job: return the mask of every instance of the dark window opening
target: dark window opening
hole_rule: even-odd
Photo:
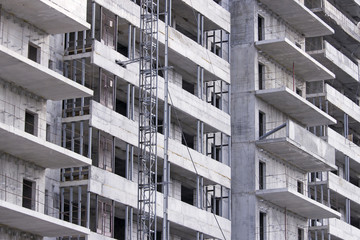
[[[265,67],[264,65],[259,63],[258,66],[258,86],[259,84],[258,88],[261,89],[259,90],[264,89],[265,85],[264,80],[265,82]]]
[[[115,217],[114,220],[114,239],[119,239],[117,240],[125,239],[125,221],[126,220]]]
[[[29,43],[28,48],[28,58],[31,60],[35,62],[40,63],[40,47],[35,45],[36,44]]]
[[[265,134],[266,128],[266,124],[265,122],[266,118],[265,113],[261,112],[259,112],[259,137],[263,136]]]
[[[221,109],[221,103],[220,99],[221,100],[219,96],[216,94],[212,93],[211,105],[215,106],[216,108]]]
[[[164,130],[163,125],[163,120],[159,119],[158,120],[158,127],[157,132],[163,134],[163,128]]]
[[[211,45],[211,52],[212,52],[218,56],[221,56],[221,50],[219,46],[212,42]]]
[[[127,46],[125,46],[118,42],[117,45],[117,52],[118,52],[123,55],[127,57],[128,57],[128,55],[129,51]]]
[[[34,211],[35,207],[35,182],[29,180],[23,179],[23,190],[22,201],[22,205],[24,208],[33,209]]]
[[[162,175],[159,175],[158,173],[157,178],[157,192],[161,192],[162,194],[163,190],[163,180]]]
[[[120,100],[116,99],[116,112],[124,116],[127,116],[127,103],[124,102]]]
[[[126,161],[122,159],[118,158],[115,158],[115,174],[120,175],[118,176],[126,177]]]
[[[183,145],[187,145],[190,148],[194,149],[194,136],[187,134],[183,132],[182,143]]]
[[[352,183],[354,185],[359,187],[359,178],[357,177],[353,177],[355,176],[350,175],[350,183]]]
[[[260,190],[265,189],[265,175],[266,167],[264,162],[259,161],[259,188]]]
[[[260,212],[259,217],[259,240],[266,240],[266,213]]]
[[[258,41],[265,40],[265,22],[263,17],[259,15],[258,18]]]
[[[212,147],[211,158],[218,161],[221,161],[221,147],[219,146],[214,145],[216,144],[212,144]]]
[[[184,80],[182,82],[182,88],[188,92],[192,94],[196,93],[195,92],[194,90],[195,86],[193,83],[188,82]]]
[[[46,141],[49,141],[50,143],[51,139],[51,128],[50,124],[46,124]]]
[[[304,185],[302,181],[297,181],[297,191],[302,194],[304,193]]]
[[[195,204],[194,203],[194,193],[193,189],[188,188],[182,185],[181,188],[181,201],[182,201],[191,205]]]
[[[36,133],[37,115],[28,111],[26,111],[25,114],[25,132],[36,136],[37,135]]]
[[[220,198],[217,198],[213,196],[211,197],[212,205],[211,212],[217,214],[215,215],[220,215]]]
[[[296,93],[301,96],[302,96],[302,90],[298,88],[296,88]]]
[[[304,240],[304,229],[300,228],[298,228],[298,240]]]

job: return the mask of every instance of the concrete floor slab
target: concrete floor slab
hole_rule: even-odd
[[[50,0],[2,0],[1,3],[2,7],[7,11],[27,21],[41,29],[50,34],[56,34],[79,31],[86,30],[90,29],[90,24],[86,22],[86,19],[83,19],[61,6]],[[73,3],[69,1],[69,4],[75,4]],[[82,11],[86,11],[85,7]]]
[[[260,90],[256,91],[256,96],[257,96],[266,102],[272,105],[281,111],[302,124],[306,126],[316,126],[325,125],[336,124],[337,121],[332,117],[311,103],[288,88],[283,87],[281,88]]]
[[[46,99],[55,100],[59,100],[82,97],[88,97],[93,95],[93,91],[65,77],[60,74],[21,55],[5,47],[0,45],[0,78],[13,83],[24,88],[33,93]]]
[[[287,188],[281,188],[279,189],[273,189],[259,190],[255,192],[257,196],[263,199],[297,214],[303,217],[311,219],[332,218],[340,218],[341,214],[338,212],[302,194]]]
[[[313,37],[329,35],[334,34],[334,30],[323,21],[310,10],[297,0],[259,0],[292,26],[299,31],[306,37]]]
[[[91,230],[50,216],[28,209],[0,200],[0,224],[8,226],[12,228],[18,229],[22,231],[27,232],[41,236],[48,237],[75,236],[79,235],[83,236],[89,234]]]
[[[304,51],[286,38],[281,39],[276,39],[259,41],[255,43],[255,46],[262,52],[272,57],[273,59],[286,68],[291,72],[293,72],[293,65],[294,67],[295,75],[305,81],[314,81],[334,79],[336,75],[326,68]]]
[[[54,144],[46,141],[37,137],[15,128],[6,124],[0,123],[0,151],[8,153],[14,156],[27,161],[32,162],[37,165],[46,168],[53,168],[76,167],[82,166],[91,165],[91,159],[87,158],[76,153]]]

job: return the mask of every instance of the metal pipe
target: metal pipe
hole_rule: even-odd
[[[265,138],[283,128],[286,127],[287,123],[286,122],[284,123],[270,131],[259,137],[259,140],[265,139]]]

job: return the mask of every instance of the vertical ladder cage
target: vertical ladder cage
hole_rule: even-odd
[[[156,239],[156,201],[157,179],[157,142],[158,98],[157,94],[158,74],[158,30],[159,8],[159,0],[140,0],[140,58],[139,66],[140,70],[139,85],[139,102],[140,106],[139,123],[139,164],[138,187],[138,225],[137,240],[152,240]]]

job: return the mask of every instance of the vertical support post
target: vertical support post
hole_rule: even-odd
[[[350,181],[350,161],[349,157],[345,155],[345,162],[344,166],[345,174],[344,178],[346,181]]]
[[[82,187],[80,186],[78,186],[78,200],[77,204],[78,208],[77,216],[78,220],[77,223],[80,227],[81,226],[81,222],[82,218],[81,219],[82,213],[82,209],[81,211],[82,205]]]
[[[96,21],[96,3],[94,0],[92,3],[92,15],[91,30],[91,37],[93,41],[95,39],[95,35]]]
[[[95,231],[97,231],[98,227],[98,222],[99,216],[98,209],[99,207],[98,208],[99,201],[98,203],[99,199],[98,194],[96,194],[95,197]]]
[[[132,40],[132,59],[136,58],[135,57],[136,45],[136,28],[137,27],[133,26],[132,35],[133,33]]]
[[[111,215],[111,237],[114,238],[114,227],[115,211],[115,202],[116,201],[112,200],[112,204],[111,208],[112,206]]]
[[[133,48],[132,43],[132,26],[133,25],[129,24],[128,29],[128,57],[129,59],[133,59],[132,52],[132,46]]]
[[[128,235],[129,219],[129,206],[126,206],[125,209],[125,240],[128,240]]]
[[[131,180],[132,182],[133,178],[133,171],[134,155],[134,146],[131,145],[130,150],[130,165],[129,180]]]
[[[130,120],[131,118],[131,103],[132,105],[131,98],[131,84],[129,83],[127,87],[127,103],[126,108],[127,106],[126,113],[126,118],[127,116]]]
[[[115,145],[116,147],[116,139],[113,135],[112,140],[112,159],[111,164],[112,164],[111,168],[113,173],[115,173],[115,166],[116,168],[115,163],[116,149]]]
[[[345,215],[346,219],[345,218],[346,222],[346,223],[350,224],[351,222],[351,213],[350,215],[351,210],[351,206],[350,199],[346,199],[345,202],[346,200],[345,208],[346,206],[346,217]]]
[[[131,92],[131,118],[129,119],[134,120],[135,106],[135,87],[136,86],[132,85]]]
[[[116,104],[117,92],[117,88],[118,78],[115,74],[114,78],[114,82],[113,95],[113,110],[116,111]]]
[[[88,150],[87,157],[90,158],[91,158],[92,152],[92,126],[89,126],[88,139]]]
[[[89,184],[87,187],[87,198],[86,213],[86,226],[89,230],[90,226],[90,202],[91,204],[90,197],[91,197],[89,189]]]
[[[69,199],[70,197],[69,202],[69,222],[72,223],[73,223],[73,187],[70,187],[70,192],[69,196],[70,194]]]
[[[61,203],[60,210],[61,214],[60,215],[61,220],[64,220],[64,188],[60,188],[60,199]]]
[[[130,156],[129,158],[130,152],[130,146],[127,142],[126,147],[126,154],[125,169],[125,178],[129,180],[129,168]]]

